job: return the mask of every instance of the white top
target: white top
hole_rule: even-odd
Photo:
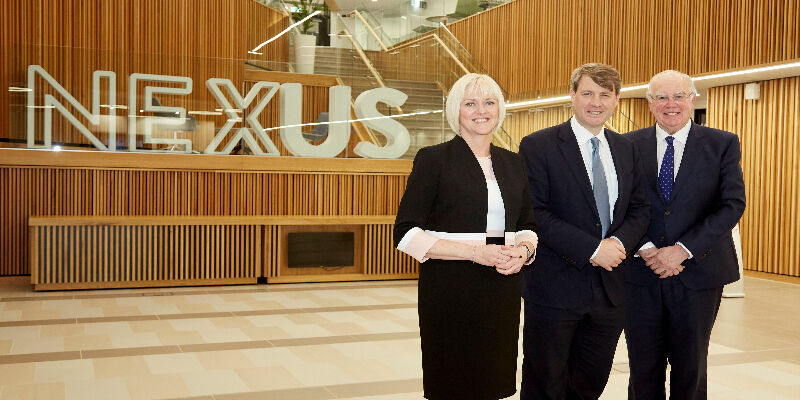
[[[608,142],[605,136],[605,132],[604,128],[597,136],[594,135],[581,125],[577,121],[574,116],[570,120],[571,126],[578,143],[586,170],[593,188],[592,157],[592,148],[591,139],[595,137],[599,138],[599,157],[604,169],[607,183],[609,199],[610,222],[613,223],[614,213],[614,209],[618,196],[619,191],[616,171]]]
[[[505,215],[504,204],[499,186],[493,172],[492,165],[490,157],[476,157],[484,173],[486,180],[488,194],[487,231],[487,236],[492,237],[503,237],[505,230]]]

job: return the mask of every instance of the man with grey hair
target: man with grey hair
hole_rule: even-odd
[[[671,365],[670,380],[670,399],[705,399],[707,383],[707,355],[711,332],[720,303],[723,286],[739,279],[738,266],[731,231],[742,215],[745,207],[745,190],[740,162],[741,155],[738,137],[731,133],[698,125],[691,121],[696,95],[696,91],[690,76],[668,69],[652,77],[647,94],[650,110],[657,121],[656,125],[626,134],[638,151],[644,164],[647,194],[650,200],[650,225],[626,274],[628,289],[628,317],[625,329],[630,363],[629,399],[665,399],[666,362]]]
[[[617,133],[603,127],[619,104],[621,77],[616,69],[606,64],[590,63],[576,68],[570,79],[570,94],[574,113],[571,119],[561,124],[530,134],[521,140],[520,153],[525,163],[539,238],[539,249],[531,267],[524,270],[523,281],[524,313],[523,348],[524,354],[521,399],[598,399],[606,386],[618,341],[625,322],[625,262],[636,249],[649,220],[641,162],[632,144]]]

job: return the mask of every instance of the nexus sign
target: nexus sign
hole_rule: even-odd
[[[116,92],[116,75],[113,71],[94,70],[92,77],[91,103],[88,108],[79,102],[40,65],[29,65],[27,74],[27,148],[52,148],[52,111],[57,111],[98,149],[106,151],[116,151],[117,111],[127,109],[128,151],[149,151],[136,148],[137,135],[142,135],[142,143],[171,145],[188,153],[193,149],[191,139],[153,137],[154,127],[180,123],[187,117],[187,110],[182,107],[154,104],[154,95],[190,95],[193,90],[193,81],[190,77],[134,73],[128,77],[128,99],[126,107],[117,105]],[[292,155],[307,157],[335,157],[346,148],[350,138],[351,105],[351,87],[341,85],[329,88],[329,120],[328,134],[322,143],[312,144],[303,137],[301,129],[302,87],[299,83],[256,82],[246,94],[239,92],[230,79],[210,78],[204,83],[228,119],[202,153],[209,154],[229,154],[239,141],[244,141],[255,155],[280,156],[279,151],[257,119],[276,93],[280,101],[280,141]],[[366,158],[393,159],[401,156],[409,149],[410,137],[408,130],[398,121],[382,114],[376,109],[379,102],[394,107],[404,104],[408,96],[399,90],[388,88],[376,88],[361,93],[352,106],[359,121],[386,137],[385,145],[379,146],[370,142],[360,142],[354,148],[355,154]],[[87,120],[89,126],[99,127],[101,119],[107,120],[108,143],[101,142],[67,107],[67,103]],[[43,109],[43,145],[35,145],[36,109]],[[37,82],[43,80],[58,96],[44,94],[44,104],[37,105]],[[101,104],[100,93],[104,83],[107,90],[107,104]],[[137,88],[140,82],[147,82],[140,98]],[[136,111],[170,116],[139,116]],[[223,144],[227,136],[231,138]]]

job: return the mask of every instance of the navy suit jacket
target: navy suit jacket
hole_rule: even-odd
[[[691,251],[693,258],[686,260],[683,264],[685,268],[677,277],[690,289],[705,289],[719,287],[739,279],[737,258],[731,234],[732,229],[741,217],[745,208],[745,189],[740,161],[741,155],[738,137],[731,133],[698,125],[692,123],[669,203],[665,201],[658,186],[657,141],[655,125],[625,135],[636,147],[644,164],[647,193],[651,204],[650,221],[647,232],[640,245],[650,241],[660,248],[680,242]],[[627,270],[627,280],[635,284],[646,285],[656,283],[659,279],[638,256]]]
[[[608,297],[614,305],[623,304],[625,297],[624,264],[610,272],[590,264],[589,260],[601,241],[602,229],[589,177],[584,164],[577,141],[569,121],[559,125],[535,132],[522,139],[520,147],[531,190],[531,199],[539,237],[539,244],[535,260],[523,273],[524,280],[523,295],[526,301],[560,309],[574,309],[588,305],[592,300],[591,280],[598,270]],[[636,250],[649,220],[649,207],[645,193],[641,162],[632,144],[616,132],[606,130],[605,134],[610,148],[617,176],[619,191],[612,222],[607,235],[619,238],[629,255]]]

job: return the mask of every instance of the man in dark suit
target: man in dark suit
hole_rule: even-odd
[[[665,364],[670,363],[670,399],[706,399],[706,361],[711,332],[720,303],[723,286],[738,279],[738,262],[730,232],[742,215],[745,207],[745,190],[740,162],[741,155],[738,137],[731,133],[697,125],[690,121],[694,107],[696,90],[689,76],[669,69],[656,75],[649,82],[648,95],[649,107],[657,121],[656,125],[625,135],[636,146],[644,165],[647,191],[651,206],[649,227],[627,272],[629,304],[626,334],[630,363],[629,399],[665,399]]]
[[[523,274],[524,318],[523,346],[524,354],[521,399],[597,399],[603,391],[609,375],[616,346],[624,324],[625,281],[621,267],[629,252],[635,251],[646,228],[649,216],[638,154],[630,143],[617,133],[603,128],[619,101],[621,82],[620,74],[611,66],[593,63],[578,67],[572,74],[570,95],[575,115],[568,122],[528,135],[521,141],[520,151],[526,166],[539,242],[535,261]]]

